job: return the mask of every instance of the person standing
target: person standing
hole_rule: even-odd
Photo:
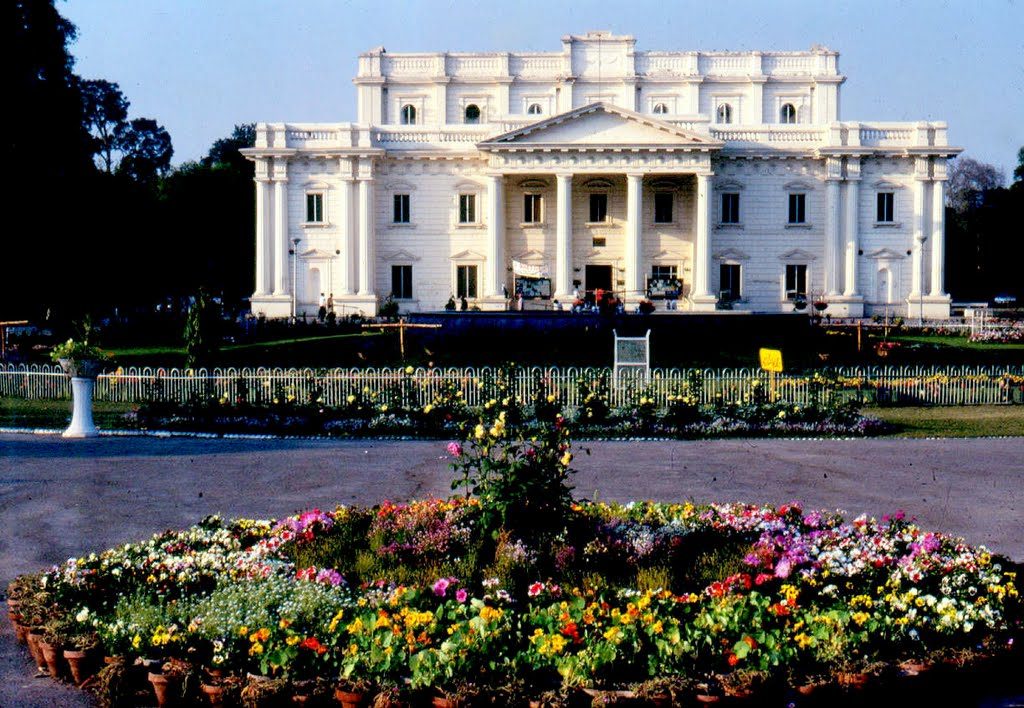
[[[327,311],[325,294],[322,291],[319,296],[318,305],[318,319],[321,324],[325,320]]]
[[[468,310],[468,302],[466,296],[462,295],[460,298],[460,310],[464,312]]]

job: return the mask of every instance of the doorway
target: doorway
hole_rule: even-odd
[[[585,266],[585,289],[588,291],[594,291],[600,289],[607,291],[612,291],[612,265],[588,265]]]

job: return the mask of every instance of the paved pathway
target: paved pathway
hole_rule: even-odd
[[[441,442],[115,438],[69,441],[57,436],[0,435],[0,584],[17,575],[83,553],[192,523],[209,513],[256,517],[276,516],[317,505],[328,508],[339,502],[366,504],[448,493],[451,475]],[[590,455],[577,452],[575,484],[578,496],[605,500],[654,499],[735,500],[779,503],[799,499],[808,508],[836,508],[878,516],[902,508],[926,527],[948,531],[1024,562],[1024,438],[1008,439],[892,440],[759,440],[589,443]],[[49,682],[27,680],[28,663],[13,649],[8,625],[0,633],[0,706],[85,705],[77,694],[48,688]]]

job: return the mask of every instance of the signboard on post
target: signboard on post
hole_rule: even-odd
[[[650,330],[642,337],[623,337],[618,335],[616,330],[612,330],[615,338],[613,372],[613,381],[618,385],[620,374],[628,371],[630,375],[639,375],[643,380],[645,384],[649,382],[650,374]]]
[[[783,371],[782,350],[762,348],[759,350],[760,366],[763,370],[777,373]]]

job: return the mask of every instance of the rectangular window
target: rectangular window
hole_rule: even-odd
[[[740,195],[737,193],[723,193],[721,196],[721,223],[726,224],[737,224],[740,222],[739,211]]]
[[[306,223],[323,223],[323,194],[319,193],[311,193],[306,195]]]
[[[802,193],[794,193],[788,195],[788,224],[802,224],[806,223],[805,211],[806,195]]]
[[[654,222],[662,224],[673,223],[673,194],[670,192],[654,193]]]
[[[877,195],[877,215],[876,220],[880,223],[892,223],[894,220],[894,192],[879,192]]]
[[[460,298],[465,297],[469,299],[477,297],[477,265],[458,265],[457,270],[456,296]]]
[[[391,292],[394,298],[407,300],[413,298],[412,277],[412,265],[393,265],[391,268]]]
[[[736,300],[741,297],[740,280],[740,265],[736,264],[726,264],[724,263],[720,265],[720,296],[722,300],[729,301]]]
[[[461,194],[459,197],[459,223],[466,224],[477,223],[476,212],[476,194]]]
[[[807,266],[804,264],[786,264],[785,283],[786,298],[792,300],[798,297],[806,297],[807,291]]]
[[[607,194],[601,193],[596,194],[590,194],[589,223],[605,222],[607,219],[607,214],[608,198]]]
[[[524,200],[523,223],[540,223],[542,220],[542,206],[541,195],[537,194],[524,194]]]
[[[652,280],[670,282],[677,279],[677,267],[673,265],[653,265],[651,274]]]
[[[406,194],[395,194],[393,200],[393,223],[410,223],[410,195]]]

